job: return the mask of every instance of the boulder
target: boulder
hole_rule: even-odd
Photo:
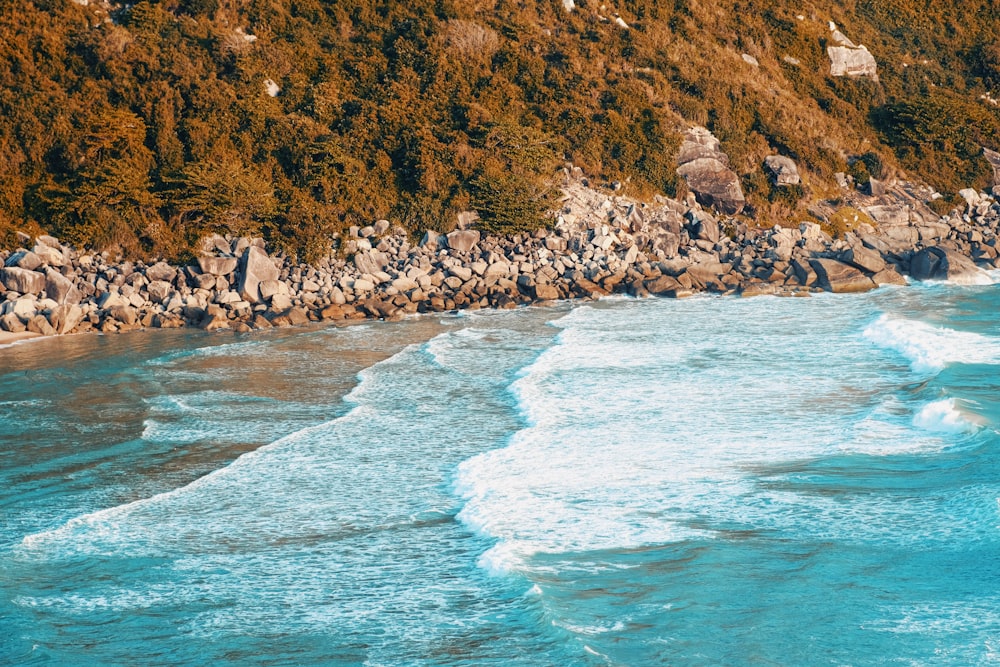
[[[290,298],[287,294],[279,293],[275,293],[270,298],[271,309],[277,312],[282,312],[287,310],[292,307],[292,302]]]
[[[872,276],[872,280],[879,286],[886,285],[906,285],[907,283],[906,279],[891,265]]]
[[[708,241],[713,244],[717,243],[720,239],[720,228],[718,223],[715,218],[704,212],[697,212],[692,210],[689,214],[690,225],[688,225],[689,233],[693,239],[704,240]]]
[[[172,282],[176,276],[176,269],[165,262],[159,262],[146,268],[145,275],[150,282],[159,281]]]
[[[173,293],[173,288],[170,282],[162,280],[154,280],[146,287],[148,296],[151,302],[161,304]]]
[[[864,292],[876,287],[875,283],[856,268],[837,260],[822,258],[810,259],[810,265],[816,273],[819,285],[825,290],[837,293]]]
[[[215,276],[227,276],[231,274],[236,270],[238,262],[236,257],[198,256],[198,263],[202,273]]]
[[[34,316],[27,322],[26,327],[27,331],[47,336],[56,335],[56,331],[49,322],[44,315],[39,314]]]
[[[284,281],[278,280],[266,280],[261,282],[259,288],[261,296],[263,299],[267,300],[278,294],[289,295],[290,291],[288,286]]]
[[[355,253],[354,264],[361,274],[375,274],[381,271],[389,264],[389,257],[377,249]]]
[[[792,159],[785,156],[776,155],[766,156],[763,164],[764,168],[772,183],[778,186],[791,186],[798,185],[801,180],[795,163]]]
[[[448,247],[456,252],[469,253],[480,242],[480,232],[476,230],[455,230],[446,235],[447,243]]]
[[[746,203],[738,175],[716,158],[700,158],[678,167],[677,173],[685,179],[689,188],[695,195],[698,202],[705,206],[709,206],[724,214],[735,215],[741,211]]]
[[[880,254],[863,246],[860,241],[858,241],[839,256],[841,260],[858,268],[869,273],[877,273],[881,271],[885,268],[886,264]]]
[[[993,186],[1000,186],[1000,152],[994,151],[984,147],[983,150],[983,156],[990,164],[993,170]]]
[[[686,132],[677,157],[678,166],[703,158],[713,158],[721,161],[728,165],[728,157],[721,149],[721,143],[706,127],[694,126]]]
[[[969,257],[950,249],[935,246],[923,249],[913,256],[910,263],[910,273],[917,280],[947,280],[956,284],[971,285],[988,285],[994,283],[988,273],[976,265]]]
[[[230,327],[226,310],[221,306],[216,304],[212,304],[207,307],[203,316],[198,325],[201,328],[207,331],[211,331],[228,328]]]
[[[644,287],[649,294],[676,298],[682,292],[687,292],[687,289],[676,279],[670,276],[660,276],[660,277],[648,280],[643,283]]]
[[[83,310],[79,306],[72,304],[61,304],[52,309],[49,313],[48,318],[49,323],[57,334],[64,334],[68,333],[72,330],[83,320],[84,314]]]
[[[702,205],[712,207],[725,214],[735,214],[740,212],[745,204],[745,200],[738,176],[728,167],[729,163],[728,157],[722,150],[718,140],[710,131],[703,127],[694,127],[686,132],[679,151],[677,173],[685,178],[691,191]]]
[[[20,333],[25,331],[25,326],[21,319],[13,313],[8,313],[0,316],[0,330],[12,333]]]
[[[34,252],[27,250],[21,250],[10,255],[5,262],[5,266],[10,267],[16,267],[28,270],[34,270],[40,267],[43,263],[42,258]]]
[[[55,247],[43,243],[39,240],[36,244],[33,250],[36,255],[46,264],[57,267],[63,267],[66,263],[65,255],[61,247]]]
[[[80,302],[82,295],[71,280],[51,268],[47,268],[45,275],[45,291],[47,298],[51,299],[59,304],[75,304]]]
[[[836,25],[831,23],[831,43],[826,49],[831,62],[831,76],[840,77],[868,77],[878,82],[877,63],[874,57],[864,45],[856,45],[837,29]]]
[[[46,288],[46,279],[44,275],[40,273],[22,268],[16,267],[6,267],[0,270],[0,281],[7,290],[14,291],[23,294],[37,294],[43,292]]]
[[[262,299],[260,292],[260,283],[266,280],[277,280],[281,273],[267,253],[257,246],[250,246],[245,251],[241,259],[241,273],[238,285],[238,291],[242,299],[252,304],[260,303]]]
[[[435,250],[447,244],[447,240],[443,236],[443,235],[433,230],[427,230],[424,235],[419,244],[420,246],[431,250]]]
[[[138,314],[133,306],[127,305],[115,305],[108,310],[108,317],[120,323],[130,326],[134,326],[138,321]]]
[[[561,298],[560,290],[555,285],[549,284],[535,284],[532,289],[534,298],[538,300],[557,300]]]

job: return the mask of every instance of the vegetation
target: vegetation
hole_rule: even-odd
[[[674,161],[681,129],[697,122],[714,131],[748,186],[749,211],[765,219],[802,212],[797,197],[830,188],[834,172],[852,170],[856,178],[891,176],[901,169],[936,186],[949,198],[961,187],[984,185],[989,174],[979,146],[1000,149],[1000,109],[982,97],[1000,87],[1000,24],[993,0],[937,3],[917,0],[850,0],[844,3],[672,0],[623,0],[615,8],[584,0],[569,14],[559,0],[410,0],[138,0],[132,5],[77,4],[71,0],[29,0],[0,8],[0,244],[11,244],[13,231],[45,229],[79,244],[151,255],[177,256],[204,232],[265,235],[272,243],[309,257],[347,226],[389,216],[413,230],[448,227],[457,211],[475,207],[488,230],[529,230],[541,223],[554,170],[569,159],[597,180],[621,181],[632,194],[679,193]],[[880,64],[880,82],[828,77],[828,19],[874,53]],[[757,175],[763,157],[776,151],[798,160],[807,186],[798,191],[776,191]],[[629,27],[614,22],[616,11]]]

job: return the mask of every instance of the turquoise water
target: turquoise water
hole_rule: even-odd
[[[1000,663],[1000,288],[935,284],[847,296],[619,300],[238,337],[178,331],[52,339],[0,348],[0,664],[107,665],[971,665]]]

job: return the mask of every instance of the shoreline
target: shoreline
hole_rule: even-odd
[[[967,191],[967,210],[937,217],[921,199],[928,194],[906,183],[894,185],[878,198],[845,191],[840,210],[817,211],[819,215],[854,215],[847,230],[835,240],[815,222],[802,222],[793,227],[749,228],[737,218],[717,217],[690,197],[686,203],[659,197],[650,205],[592,188],[584,177],[567,170],[554,227],[529,234],[486,236],[464,224],[446,234],[429,231],[414,245],[403,231],[383,219],[363,229],[353,228],[328,257],[314,265],[296,264],[283,255],[269,255],[262,239],[206,237],[196,264],[186,266],[110,261],[106,255],[80,252],[49,236],[21,237],[24,247],[0,255],[0,347],[44,335],[184,327],[241,332],[313,322],[372,319],[397,320],[408,314],[489,308],[503,309],[562,300],[593,299],[614,294],[679,298],[703,292],[747,296],[765,295],[806,296],[815,292],[864,292],[885,284],[906,285],[908,280],[947,280],[961,284],[993,284],[986,269],[1000,268],[1000,205],[991,196]]]

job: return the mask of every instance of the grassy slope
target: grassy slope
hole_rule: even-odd
[[[634,194],[678,193],[673,161],[682,127],[704,123],[721,139],[749,192],[750,214],[763,223],[801,212],[802,204],[771,190],[758,168],[764,155],[777,151],[796,158],[806,173],[806,198],[832,194],[832,175],[854,163],[854,174],[902,172],[950,192],[985,184],[991,172],[978,153],[982,144],[1000,149],[1000,110],[979,97],[1000,87],[1000,21],[989,0],[941,3],[928,0],[858,0],[836,3],[675,0],[631,0],[612,7],[590,0],[568,14],[560,1],[372,0],[142,0],[127,12],[80,6],[66,0],[37,0],[0,10],[0,236],[39,226],[80,244],[121,247],[130,252],[176,255],[204,230],[262,235],[308,256],[344,227],[389,215],[412,228],[446,227],[455,210],[476,206],[493,227],[531,226],[544,206],[544,179],[567,158],[601,179],[626,181]],[[881,81],[831,79],[825,49],[830,19],[877,57]],[[265,94],[267,78],[282,88],[277,98]],[[631,26],[625,31],[611,20],[616,13]],[[743,62],[742,53],[756,57],[759,68]]]

